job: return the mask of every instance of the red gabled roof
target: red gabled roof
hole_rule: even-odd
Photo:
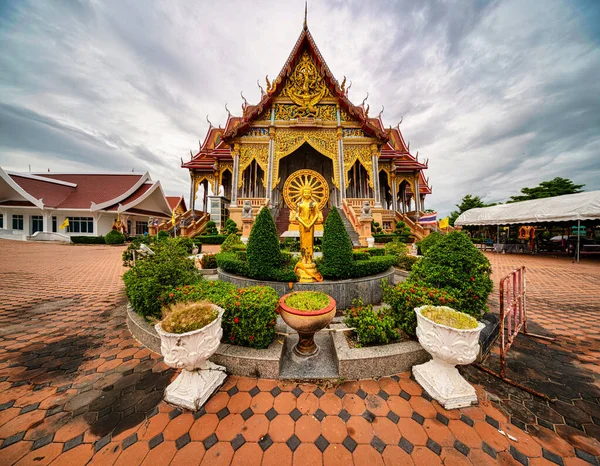
[[[32,177],[25,175],[10,174],[10,177],[24,190],[37,199],[42,199],[44,205],[51,207],[56,207],[60,205],[75,191],[76,187],[54,183],[52,179],[45,180],[41,177]]]
[[[109,207],[104,210],[117,211],[120,205],[126,205],[138,199],[154,186],[154,182],[149,181],[143,184],[133,193],[117,203],[116,203]]]
[[[188,210],[187,209],[185,202],[183,194],[182,196],[166,196],[166,198],[171,209],[173,211],[180,205],[178,204],[182,204],[184,212]]]
[[[272,86],[257,105],[248,105],[244,107],[244,114],[240,123],[226,130],[223,135],[224,141],[229,142],[235,137],[245,133],[250,127],[249,123],[259,117],[266,108],[270,107],[274,99],[282,90],[286,80],[300,60],[303,51],[307,50],[324,79],[331,93],[339,99],[340,107],[350,115],[362,123],[361,129],[370,135],[378,138],[383,142],[387,142],[388,134],[372,123],[364,109],[351,103],[347,96],[347,90],[342,90],[338,82],[334,77],[322,56],[310,32],[305,25],[292,51],[278,76],[273,82]]]
[[[101,204],[124,195],[136,185],[145,174],[61,174],[47,173],[36,175],[9,173],[10,177],[24,190],[36,199],[41,199],[46,207],[76,209],[91,209],[92,203]],[[129,196],[141,195],[140,190],[146,185],[142,185],[137,191]]]
[[[143,174],[58,174],[48,173],[43,175],[44,177],[68,182],[77,184],[77,186],[68,197],[58,204],[51,207],[68,208],[75,208],[90,209],[91,203],[100,204],[112,200],[133,188],[135,184],[139,182]],[[44,204],[49,205],[45,200]]]

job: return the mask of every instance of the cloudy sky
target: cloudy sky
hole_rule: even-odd
[[[452,1],[313,1],[309,2],[308,25],[335,77],[352,79],[351,99],[359,104],[368,93],[372,115],[385,105],[384,124],[393,126],[403,117],[401,129],[420,159],[429,159],[428,175],[435,191],[426,204],[446,215],[465,193],[473,193],[489,201],[503,201],[523,188],[560,175],[586,185],[586,190],[600,189],[600,2],[594,0]],[[0,1],[0,167],[11,170],[54,171],[149,170],[154,179],[160,179],[168,194],[189,193],[188,173],[178,166],[206,135],[206,114],[216,126],[226,122],[225,102],[233,114],[240,114],[240,90],[251,103],[260,99],[256,80],[278,75],[302,28],[304,1],[89,1],[4,1]]]

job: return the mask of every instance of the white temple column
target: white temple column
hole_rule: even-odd
[[[376,208],[382,208],[381,200],[381,196],[379,182],[378,156],[377,146],[375,144],[372,150],[372,176],[375,205]]]
[[[415,189],[416,193],[414,193],[415,205],[415,209],[417,217],[417,220],[419,217],[419,212],[421,211],[420,200],[420,193],[419,180],[418,173],[415,179]]]
[[[394,211],[398,211],[398,204],[397,200],[398,196],[397,187],[397,183],[395,177],[396,176],[392,176],[392,187],[391,185],[392,193],[392,207]]]

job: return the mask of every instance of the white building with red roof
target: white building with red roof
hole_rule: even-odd
[[[0,238],[31,240],[48,240],[69,241],[69,236],[102,236],[109,232],[119,216],[129,235],[139,235],[147,232],[148,222],[156,218],[170,218],[172,210],[159,181],[153,181],[148,173],[43,173],[37,174],[6,171],[0,167]],[[70,226],[60,229],[67,218]]]

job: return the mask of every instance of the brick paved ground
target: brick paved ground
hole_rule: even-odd
[[[161,402],[162,390],[176,374],[165,366],[161,359],[132,339],[125,326],[119,248],[88,246],[64,246],[0,241],[0,275],[4,297],[0,306],[0,464],[150,464],[340,464],[349,465],[406,464],[429,465],[442,464],[586,464],[596,462],[594,444],[569,444],[556,433],[539,426],[534,435],[526,434],[490,403],[482,389],[477,387],[482,402],[476,407],[448,412],[431,400],[406,373],[376,381],[347,382],[338,387],[288,384],[270,380],[231,377],[200,413],[182,412]],[[576,336],[582,342],[595,327],[579,325],[584,334]],[[593,267],[589,274],[599,277]]]
[[[519,335],[507,355],[507,377],[549,396],[552,401],[548,402],[517,389],[471,367],[467,371],[471,381],[482,384],[486,390],[499,398],[500,404],[513,423],[533,434],[555,431],[569,443],[600,457],[600,262],[596,259],[584,259],[579,265],[565,257],[502,255],[488,253],[494,272],[495,291],[489,303],[494,310],[498,309],[498,284],[500,279],[515,268],[523,265],[527,268],[528,315],[531,322],[529,332],[555,337],[554,342]],[[498,345],[484,365],[499,372]]]

